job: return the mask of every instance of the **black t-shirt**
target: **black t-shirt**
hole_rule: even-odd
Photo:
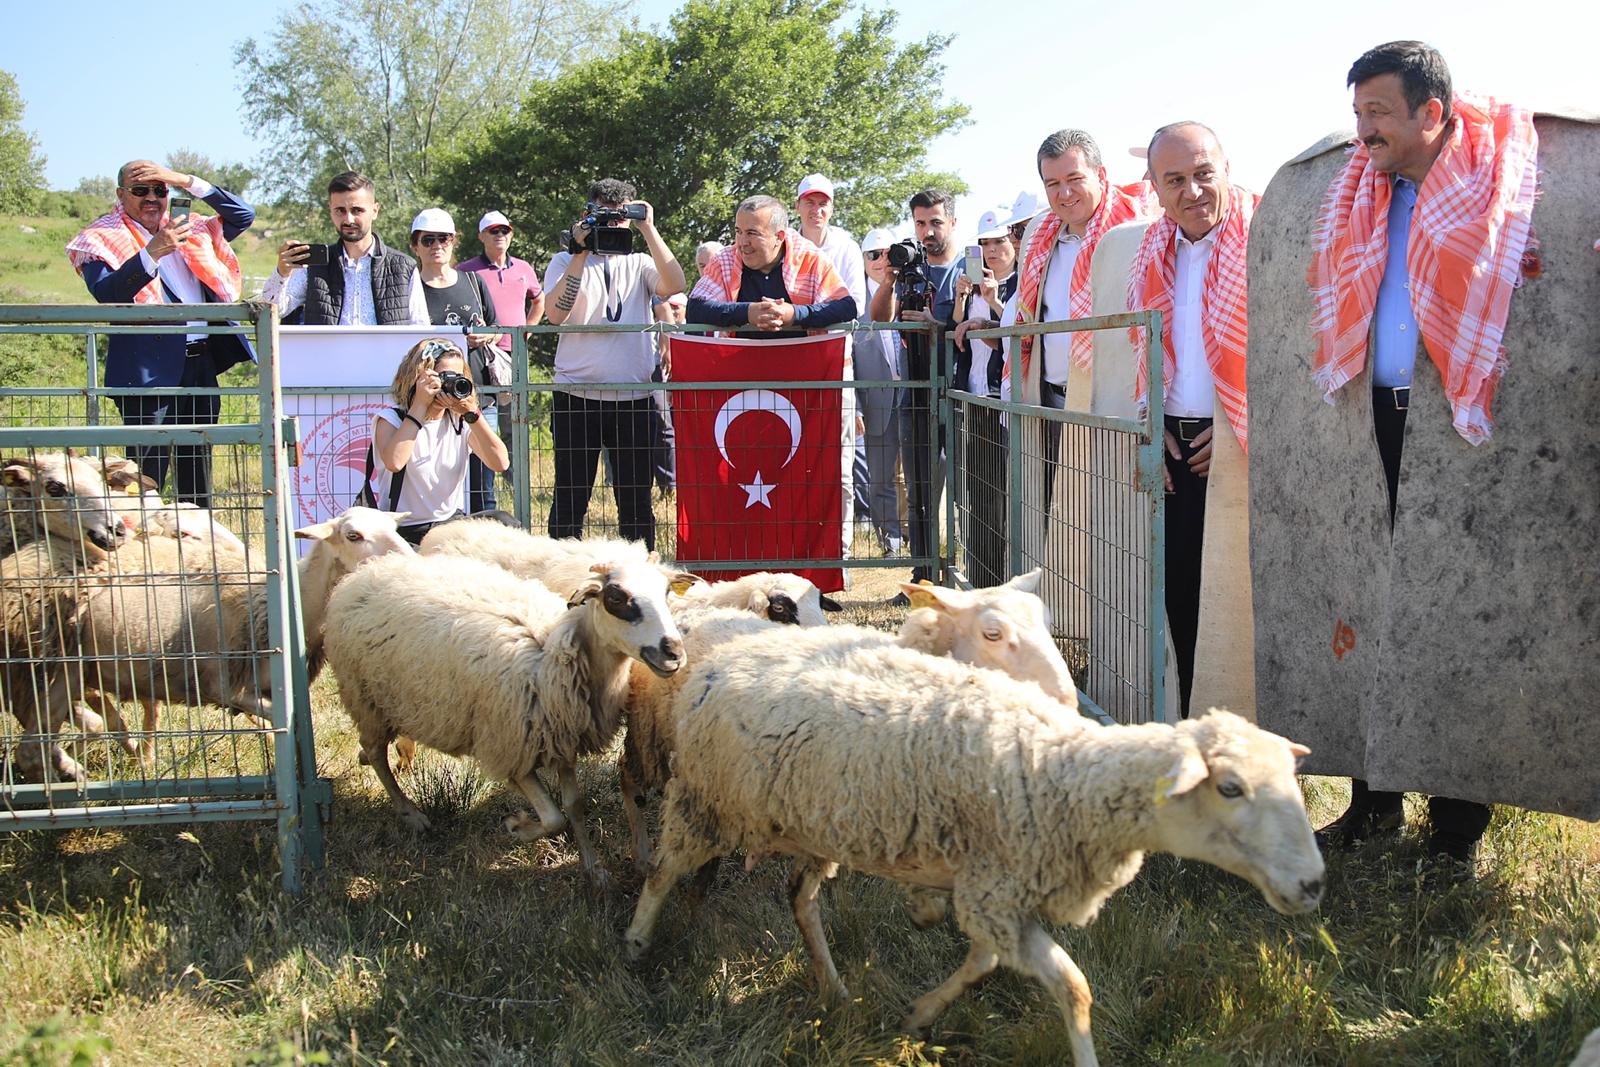
[[[492,299],[488,301],[480,299],[478,284],[471,272],[457,271],[456,281],[449,286],[439,288],[424,283],[423,287],[430,318],[433,324],[443,326],[475,326],[497,325]]]

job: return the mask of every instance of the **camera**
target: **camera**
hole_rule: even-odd
[[[927,256],[923,245],[914,239],[907,238],[888,246],[887,253],[889,264],[898,272],[895,283],[895,292],[898,305],[902,310],[927,311],[932,303],[933,285],[927,271]]]
[[[475,385],[470,377],[454,371],[441,371],[440,376],[440,396],[456,400],[464,400],[475,392]]]
[[[646,207],[642,204],[628,204],[617,207],[604,207],[591,204],[587,206],[587,214],[579,222],[587,230],[582,244],[574,240],[572,230],[563,230],[560,236],[561,244],[571,254],[588,251],[603,255],[629,254],[633,248],[633,236],[630,229],[614,225],[626,220],[643,220],[646,216]]]

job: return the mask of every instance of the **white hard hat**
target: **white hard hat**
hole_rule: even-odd
[[[1009,225],[1001,220],[1000,212],[991,210],[983,213],[979,221],[978,232],[975,239],[979,241],[1006,237],[1009,232]]]
[[[419,213],[414,219],[410,229],[412,233],[424,232],[456,234],[457,232],[452,218],[448,212],[440,208],[428,208]]]
[[[863,253],[883,249],[894,243],[894,233],[890,230],[882,227],[870,229],[864,236],[861,247]]]
[[[1004,225],[1008,227],[1021,223],[1030,221],[1044,209],[1036,193],[1028,191],[1020,192],[1012,205],[1011,212]]]

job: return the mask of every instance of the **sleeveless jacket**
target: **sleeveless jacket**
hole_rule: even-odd
[[[410,321],[409,301],[410,283],[418,265],[409,255],[387,248],[375,234],[370,252],[372,259],[370,275],[377,325],[405,325]],[[339,323],[344,297],[344,275],[340,257],[343,251],[338,242],[328,245],[328,261],[326,265],[307,268],[307,285],[302,322],[306,325],[335,325]]]

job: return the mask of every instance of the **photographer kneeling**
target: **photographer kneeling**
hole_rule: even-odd
[[[408,521],[399,526],[400,535],[415,546],[434,525],[460,516],[463,491],[467,477],[469,452],[497,473],[509,468],[509,455],[503,442],[480,416],[476,388],[469,374],[465,357],[454,344],[442,338],[428,338],[413,346],[401,361],[390,390],[397,407],[377,412],[372,427],[373,453],[379,473],[370,486],[373,504],[386,510],[409,512]]]

